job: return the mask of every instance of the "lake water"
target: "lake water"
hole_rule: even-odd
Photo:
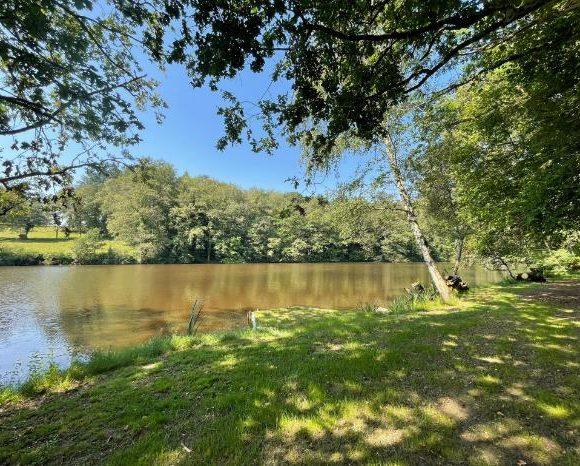
[[[252,309],[298,306],[329,308],[345,308],[366,302],[388,302],[414,281],[428,282],[428,272],[421,264],[333,263],[327,264],[145,265],[46,267],[0,267],[0,383],[17,382],[27,375],[30,369],[45,366],[48,360],[66,366],[73,357],[86,355],[95,349],[116,348],[135,344],[160,334],[185,331],[192,303],[199,297],[205,302],[199,331],[230,329],[246,325],[246,310]],[[499,274],[479,268],[472,268],[463,272],[463,276],[470,284],[483,284],[498,280]]]

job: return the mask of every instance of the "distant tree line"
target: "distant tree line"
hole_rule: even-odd
[[[420,261],[421,257],[396,201],[387,197],[379,201],[350,196],[310,196],[257,189],[244,189],[206,177],[178,176],[169,163],[142,159],[134,168],[122,170],[113,168],[108,172],[90,170],[76,189],[77,201],[63,213],[69,228],[80,231],[98,230],[102,236],[122,240],[136,249],[141,262],[176,262],[185,263],[218,262],[234,263],[239,262],[406,261]],[[437,258],[444,259],[450,254],[450,243],[441,235],[430,239]]]

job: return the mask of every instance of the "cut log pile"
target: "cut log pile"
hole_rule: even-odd
[[[528,272],[520,273],[516,275],[516,280],[521,281],[539,282],[542,283],[547,281],[541,269],[533,268]]]
[[[445,277],[445,279],[446,285],[452,289],[457,291],[459,292],[463,292],[469,290],[469,286],[464,282],[462,280],[460,276],[456,275],[449,275]]]

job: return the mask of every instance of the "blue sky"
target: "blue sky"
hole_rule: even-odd
[[[190,84],[185,70],[179,66],[171,66],[163,73],[156,72],[151,73],[160,83],[159,91],[169,107],[165,112],[165,120],[160,126],[156,123],[152,113],[145,114],[143,120],[147,128],[142,134],[143,143],[131,149],[134,155],[161,159],[172,163],[180,173],[187,172],[192,175],[207,175],[220,180],[234,183],[246,188],[255,187],[288,191],[293,189],[285,180],[291,177],[302,178],[304,170],[300,163],[300,149],[283,143],[274,156],[253,153],[247,144],[229,147],[223,152],[216,150],[216,142],[223,133],[222,119],[216,112],[221,103],[221,97],[207,88],[193,88]],[[270,81],[267,74],[259,75],[247,72],[224,84],[223,87],[235,93],[238,98],[256,101],[268,90],[272,92],[276,90],[273,85],[269,88]],[[336,185],[336,176],[332,174],[324,178],[324,184],[319,187],[318,192]],[[345,174],[352,170],[351,163],[347,162],[341,165],[339,172]]]

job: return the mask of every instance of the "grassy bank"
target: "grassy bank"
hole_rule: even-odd
[[[19,239],[17,231],[9,229],[0,229],[0,265],[48,265],[69,264],[73,262],[73,250],[74,246],[81,236],[79,233],[72,233],[67,239],[61,231],[56,238],[56,231],[54,227],[37,227],[30,232],[27,239]],[[122,242],[113,240],[105,241],[95,258],[98,263],[112,263],[135,262],[135,250]]]
[[[258,312],[259,330],[225,334],[167,338],[139,348],[97,356],[87,365],[78,365],[63,374],[55,370],[47,377],[30,381],[22,393],[4,392],[4,405],[0,414],[0,463],[223,464],[291,463],[482,464],[579,464],[578,439],[580,386],[578,376],[578,330],[573,296],[561,299],[542,285],[521,284],[483,288],[453,306],[431,306],[407,314],[355,311],[272,310]],[[566,294],[572,288],[563,285]]]

